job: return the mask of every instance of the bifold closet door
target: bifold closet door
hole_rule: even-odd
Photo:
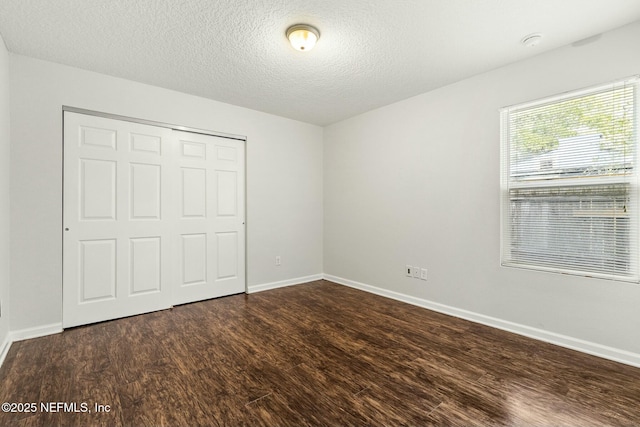
[[[206,135],[175,131],[178,167],[176,204],[178,208],[177,217],[178,280],[173,299],[174,304],[178,304],[244,292],[245,288],[245,249],[244,142]]]
[[[163,309],[171,306],[171,285],[174,274],[172,257],[173,223],[171,204],[172,132],[168,129],[80,114],[64,112],[64,170],[63,261],[63,327],[69,327]]]

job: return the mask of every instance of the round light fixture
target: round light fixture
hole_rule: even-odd
[[[315,28],[309,25],[303,24],[298,24],[288,28],[286,35],[294,49],[301,51],[307,51],[312,49],[315,45],[320,36],[319,31]]]
[[[541,42],[542,38],[542,34],[538,33],[534,33],[526,36],[521,40],[521,42],[524,46],[529,47],[534,47],[538,45]]]

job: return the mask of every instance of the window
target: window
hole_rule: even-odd
[[[502,218],[501,265],[572,274],[638,282],[638,252],[640,214],[638,210],[638,135],[637,126],[638,110],[636,106],[638,80],[634,78],[538,101],[501,109],[502,175]]]

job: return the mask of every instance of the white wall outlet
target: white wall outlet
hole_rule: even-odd
[[[426,268],[422,268],[420,271],[420,279],[426,281],[427,279],[427,270]]]
[[[412,270],[412,274],[413,278],[419,278],[420,276],[420,268],[418,267],[413,267]]]
[[[281,256],[276,256],[275,259],[275,265],[277,266],[281,266]]]
[[[405,270],[405,275],[408,277],[412,277],[412,266],[410,265],[406,265]]]

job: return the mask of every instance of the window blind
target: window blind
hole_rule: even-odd
[[[638,236],[637,135],[637,79],[629,79],[606,85],[507,108],[501,110],[502,168],[502,265],[512,266],[638,282]]]

